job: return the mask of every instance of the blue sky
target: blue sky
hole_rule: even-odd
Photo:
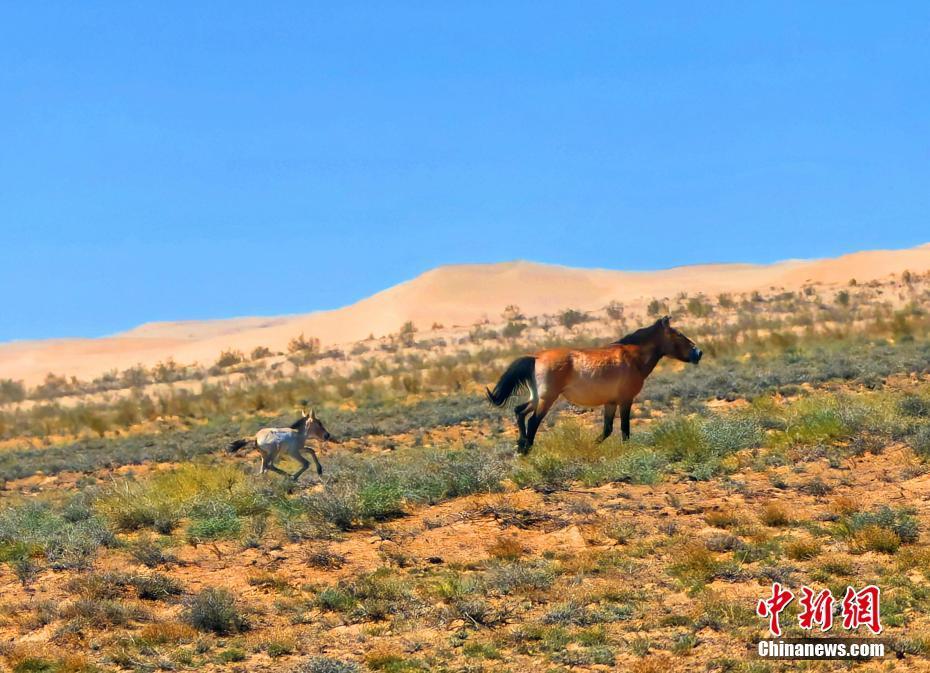
[[[302,312],[344,305],[441,264],[519,259],[622,269],[648,269],[712,261],[756,261],[833,255],[865,248],[912,246],[930,238],[930,4],[917,2],[627,3],[398,2],[120,3],[6,3],[0,10],[0,340],[110,334],[146,321]]]

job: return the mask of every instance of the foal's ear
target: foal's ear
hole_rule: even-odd
[[[315,413],[315,410],[311,407],[309,411],[309,416],[312,421],[316,421],[317,417]]]

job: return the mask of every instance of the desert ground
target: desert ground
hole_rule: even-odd
[[[924,670],[930,653],[930,246],[768,266],[705,266],[646,273],[574,270],[525,263],[440,269],[339,311],[290,317],[150,325],[106,339],[8,344],[0,350],[0,657],[13,672],[226,670],[319,673],[435,671],[637,671]],[[482,395],[515,356],[544,346],[604,344],[665,314],[706,352],[699,367],[664,361],[648,381],[634,409],[632,438],[597,443],[601,412],[558,404],[528,456],[518,456],[512,411],[490,407]],[[867,663],[765,661],[752,656],[769,623],[754,611],[776,582],[790,590],[880,586],[885,658]],[[297,483],[275,474],[258,475],[256,452],[226,453],[225,445],[263,427],[289,424],[310,404],[339,442],[320,447],[323,477],[307,472]],[[787,636],[800,637],[797,599],[781,615]],[[830,635],[871,635],[864,626],[848,633],[836,626]]]

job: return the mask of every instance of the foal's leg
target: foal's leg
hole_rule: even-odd
[[[292,476],[292,478],[295,482],[306,470],[310,464],[300,453],[300,447],[288,447],[288,455],[289,455],[300,464],[300,468]]]
[[[274,461],[278,458],[280,451],[280,447],[270,449],[267,454],[265,453],[262,454],[262,472],[267,471],[271,471],[286,476],[291,476],[274,465]]]
[[[597,441],[599,443],[607,439],[612,434],[614,419],[617,409],[617,404],[606,404],[604,407],[604,411],[603,430],[601,435]]]
[[[627,441],[630,437],[630,421],[632,405],[632,401],[625,402],[620,405],[621,427],[622,438]]]
[[[292,476],[291,475],[277,467],[272,463],[268,462],[265,469],[282,475],[288,477]]]
[[[316,469],[318,476],[322,476],[323,472],[323,469],[313,448],[307,446],[306,449],[309,453],[315,463]]]

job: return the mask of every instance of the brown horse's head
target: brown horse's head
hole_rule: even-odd
[[[674,358],[684,362],[698,364],[702,357],[703,353],[688,337],[670,325],[670,316],[664,316],[657,321],[654,326],[657,339],[662,355]]]

